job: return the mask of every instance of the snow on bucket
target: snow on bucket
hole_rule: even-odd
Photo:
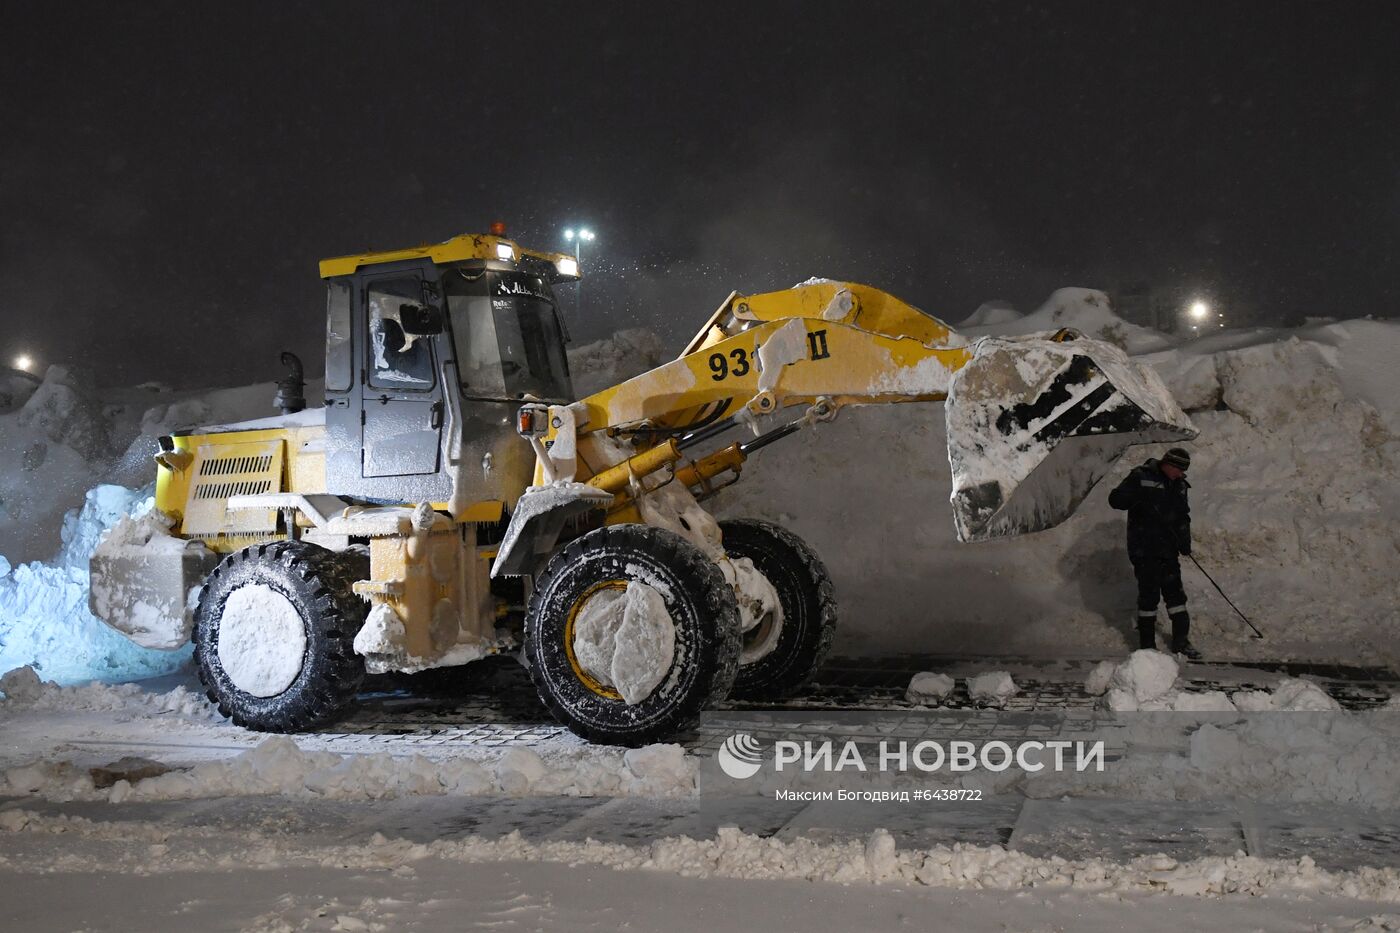
[[[982,338],[974,346],[974,358],[954,375],[947,397],[947,438],[953,478],[952,506],[959,540],[971,541],[1044,530],[1066,520],[1117,458],[1134,444],[1191,440],[1198,433],[1154,371],[1133,361],[1111,344],[1072,336],[1072,332],[1061,339]]]

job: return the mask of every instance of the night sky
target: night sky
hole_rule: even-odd
[[[731,290],[770,291],[816,274],[876,284],[954,323],[995,297],[1030,311],[1057,286],[1147,283],[1164,293],[1207,296],[1240,323],[1298,321],[1305,315],[1394,316],[1400,308],[1400,23],[1395,5],[1250,3],[558,4],[280,3],[9,4],[0,49],[0,351],[89,368],[104,385],[158,379],[181,386],[246,383],[278,376],[277,351],[291,348],[319,367],[324,320],[316,261],[325,256],[439,240],[504,220],[522,245],[563,249],[562,229],[582,223],[595,229],[581,314],[572,287],[564,297],[574,337],[589,339],[626,326],[652,326],[678,346]]]

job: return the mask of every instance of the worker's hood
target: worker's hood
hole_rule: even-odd
[[[947,437],[953,482],[952,503],[958,537],[966,541],[1044,530],[1066,519],[1125,449],[1136,444],[1190,440],[1198,433],[1156,374],[1108,343],[1083,338],[1058,340],[1035,338],[985,338],[974,344],[974,358],[954,375],[947,398]]]

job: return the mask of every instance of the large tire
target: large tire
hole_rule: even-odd
[[[834,638],[837,616],[833,585],[826,568],[816,553],[795,535],[780,526],[765,521],[742,519],[721,522],[725,551],[731,557],[748,558],[776,589],[783,612],[775,647],[751,663],[741,663],[731,696],[738,699],[759,700],[778,699],[789,695],[808,683],[824,660]],[[746,643],[764,636],[762,625],[745,634]]]
[[[689,541],[667,529],[629,524],[600,528],[576,539],[552,558],[536,582],[525,620],[524,658],[540,697],[559,721],[590,742],[634,747],[668,739],[693,727],[703,707],[724,699],[733,683],[740,653],[739,613],[735,596],[717,564]],[[583,605],[603,587],[622,587],[634,580],[651,585],[664,601],[674,627],[675,655],[662,681],[645,698],[631,704],[595,683],[583,671],[573,653],[573,624]]]
[[[335,552],[304,542],[282,541],[252,546],[225,557],[208,576],[199,599],[194,630],[195,657],[201,681],[220,712],[245,728],[268,732],[302,732],[336,720],[352,703],[366,674],[362,658],[353,651],[353,640],[366,619],[367,605],[350,589],[355,581],[369,578],[368,556],[354,551]],[[248,653],[249,643],[260,646],[268,659],[260,671],[261,653]],[[231,615],[229,601],[236,600]]]

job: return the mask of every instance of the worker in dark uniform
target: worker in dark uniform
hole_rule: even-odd
[[[1115,509],[1127,511],[1127,548],[1135,573],[1138,589],[1137,624],[1141,648],[1155,648],[1158,599],[1164,601],[1172,626],[1171,650],[1192,659],[1200,658],[1200,653],[1189,641],[1189,618],[1178,556],[1191,554],[1190,512],[1185,474],[1190,464],[1190,454],[1182,448],[1171,448],[1159,459],[1150,459],[1135,469],[1110,493],[1109,504]]]

